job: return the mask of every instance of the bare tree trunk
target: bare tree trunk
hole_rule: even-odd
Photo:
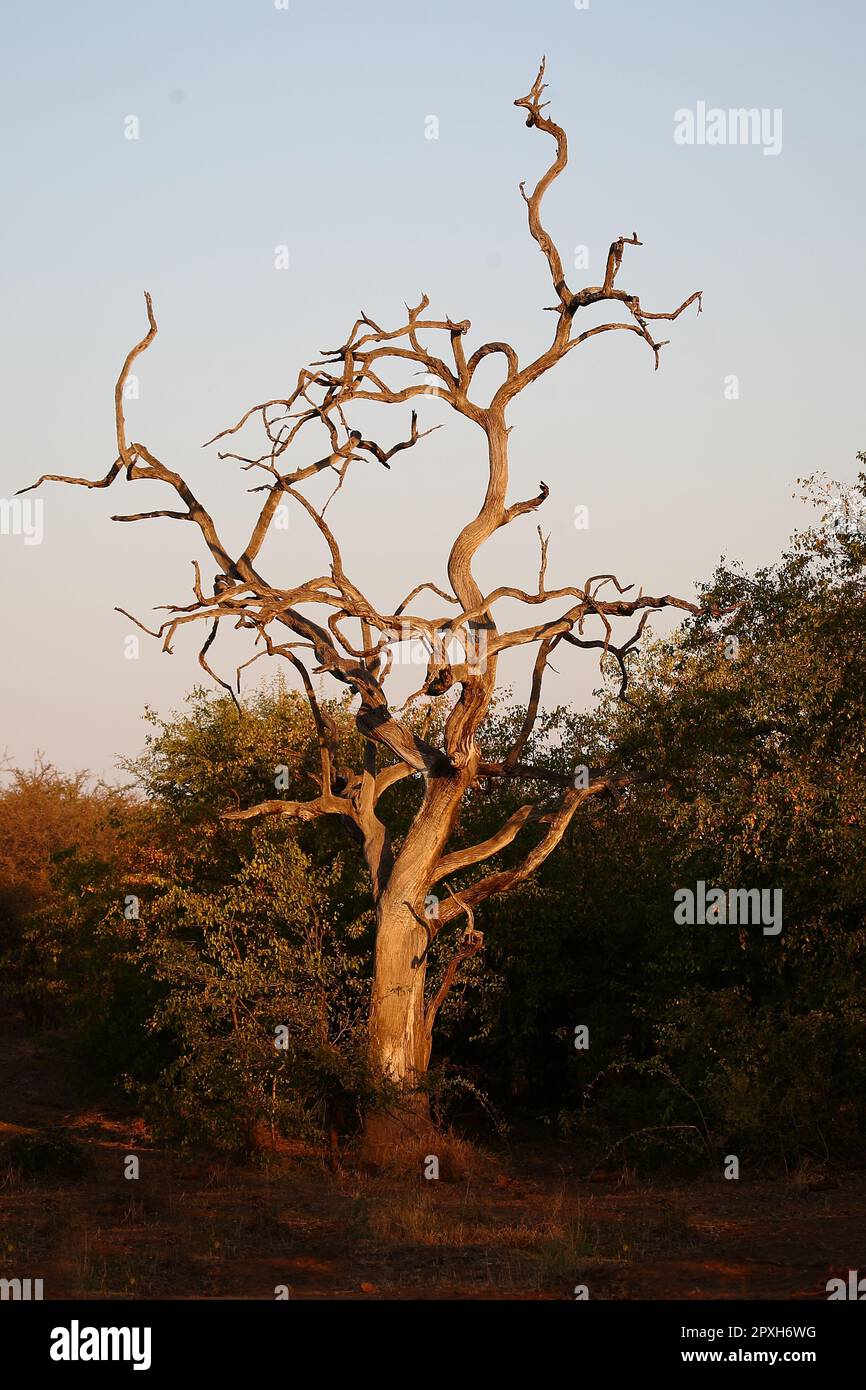
[[[451,833],[461,798],[473,770],[469,768],[448,776],[430,778],[424,798],[377,902],[377,925],[373,983],[369,1027],[369,1055],[375,1077],[382,1077],[392,1096],[365,1118],[364,1155],[375,1162],[396,1149],[410,1145],[430,1133],[428,1094],[423,1088],[431,1053],[431,1023],[425,998],[425,984],[429,947],[438,927],[425,916],[425,899],[438,860]]]
[[[425,983],[428,936],[423,926],[423,911],[417,915],[400,898],[399,888],[390,885],[378,904],[374,973],[369,1030],[369,1053],[374,1075],[385,1082],[389,1092],[382,1105],[374,1108],[365,1119],[364,1156],[377,1162],[425,1135],[429,1128],[428,1097],[422,1088],[430,1054],[429,1034],[425,1022]]]

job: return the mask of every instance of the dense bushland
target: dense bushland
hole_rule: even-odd
[[[644,649],[632,663],[626,702],[606,683],[594,712],[547,711],[526,755],[561,770],[613,765],[634,777],[633,785],[615,800],[590,799],[536,879],[477,913],[486,949],[470,961],[442,1011],[430,1081],[440,1111],[487,1138],[495,1127],[540,1125],[577,1149],[589,1168],[616,1155],[647,1163],[674,1156],[695,1162],[732,1151],[777,1166],[805,1157],[847,1161],[862,1153],[866,1115],[866,1003],[860,981],[866,955],[863,803],[866,790],[866,637],[861,482],[847,501],[819,479],[809,490],[824,510],[775,565],[751,575],[723,560],[704,593],[730,611],[722,630],[697,619]],[[349,829],[332,821],[223,823],[220,811],[270,796],[309,797],[319,757],[306,701],[278,682],[247,699],[239,717],[230,701],[196,689],[182,713],[151,721],[144,752],[122,764],[129,786],[112,790],[40,765],[11,775],[0,799],[0,984],[6,1004],[31,1028],[56,1030],[102,1083],[127,1087],[159,1127],[175,1137],[237,1148],[261,1146],[279,1136],[351,1132],[372,1093],[363,1046],[370,983],[373,904]],[[700,881],[721,887],[782,889],[785,925],[776,937],[758,926],[679,926],[673,919],[673,891]],[[467,845],[490,834],[524,798],[517,779],[470,794],[456,833]],[[523,714],[519,704],[497,706],[482,735],[491,759],[508,747]],[[408,825],[420,791],[411,777],[390,789],[390,814]],[[329,706],[348,755],[357,737],[346,704]],[[450,945],[444,932],[435,942],[433,989]],[[579,1026],[588,1028],[589,1047],[574,1047]],[[500,856],[504,866],[522,852],[513,845]]]

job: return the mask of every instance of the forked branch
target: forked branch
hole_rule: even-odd
[[[101,490],[123,480],[163,484],[175,506],[120,513],[112,519],[125,524],[154,519],[192,523],[215,574],[206,584],[194,559],[193,602],[162,605],[167,614],[156,628],[132,618],[169,651],[191,624],[206,624],[198,662],[236,700],[242,669],[263,657],[287,661],[304,686],[319,750],[318,795],[307,801],[272,799],[225,814],[233,822],[275,814],[301,820],[340,815],[363,843],[377,899],[395,872],[405,876],[417,915],[429,884],[483,863],[533,829],[543,832],[515,867],[483,877],[444,904],[443,922],[465,912],[473,934],[473,907],[525,880],[556,847],[580,804],[623,783],[610,768],[579,789],[559,773],[524,761],[541,706],[543,680],[553,651],[593,648],[619,665],[621,697],[628,687],[628,663],[651,613],[671,608],[696,616],[699,606],[671,595],[636,595],[610,574],[556,584],[549,582],[549,540],[539,526],[540,563],[534,591],[509,584],[483,589],[473,570],[479,551],[497,531],[541,510],[550,495],[546,482],[527,500],[510,500],[508,407],[519,394],[577,348],[603,333],[629,331],[648,343],[657,368],[661,346],[650,329],[655,320],[674,321],[702,296],[697,290],[668,312],[645,311],[638,295],[619,286],[627,249],[642,245],[635,231],[610,242],[602,284],[573,288],[566,279],[562,256],[543,219],[543,198],[568,165],[566,132],[548,115],[544,59],[529,92],[514,103],[526,113],[526,125],[553,139],[553,157],[530,191],[521,183],[530,235],[544,256],[555,297],[553,338],[538,356],[522,365],[516,347],[500,339],[471,346],[471,320],[432,311],[425,293],[388,329],[362,309],[337,347],[320,350],[285,393],[251,406],[210,440],[246,452],[217,452],[254,477],[255,515],[244,544],[234,551],[224,544],[213,518],[180,473],[166,466],[144,443],[129,441],[123,403],[132,366],[153,344],[158,329],[151,297],[145,294],[147,329],[125,356],[113,393],[117,456],[104,476],[93,480],[45,472],[32,487],[55,481]],[[443,577],[427,579],[377,605],[348,571],[337,537],[338,514],[364,464],[401,465],[441,424],[420,428],[417,406],[430,397],[481,430],[487,471],[480,508],[468,508],[454,530]],[[448,849],[461,800],[482,778],[518,778],[558,789],[556,805],[524,803],[490,837],[470,848]],[[521,646],[536,646],[526,713],[502,762],[484,760],[478,737],[494,696],[498,655]],[[274,583],[261,569],[265,545],[281,508],[290,506],[314,529],[323,557],[320,574]],[[363,739],[362,766],[336,771],[336,728],[312,681],[321,675],[352,695],[357,729]],[[390,787],[417,774],[423,783],[421,807],[395,859],[377,804]],[[429,656],[424,681],[401,709],[388,696],[397,642],[421,643]],[[211,653],[224,620],[253,636],[253,654],[238,667],[234,687],[213,672]],[[354,423],[357,405],[411,406],[409,425],[389,436]],[[434,739],[404,711],[444,698],[448,705],[442,736]],[[530,612],[541,604],[558,603],[559,613],[501,630],[497,612],[505,600]],[[487,357],[501,359],[501,380],[484,401],[475,398],[477,371]],[[580,312],[603,301],[624,317],[584,327]],[[326,502],[313,502],[304,489],[324,473],[336,478]],[[444,974],[445,994],[467,954],[465,941]],[[262,433],[251,448],[234,440],[253,425]],[[620,639],[617,626],[625,619],[638,620],[630,635]],[[431,1000],[431,1022],[442,1000]],[[616,598],[601,592],[612,582]]]

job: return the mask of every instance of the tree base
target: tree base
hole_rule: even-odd
[[[366,1117],[361,1141],[360,1154],[363,1161],[377,1167],[396,1165],[404,1166],[408,1162],[421,1161],[435,1141],[437,1132],[430,1118],[428,1098],[425,1094],[413,1097],[401,1105],[369,1112]]]

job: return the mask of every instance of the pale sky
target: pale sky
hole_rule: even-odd
[[[548,268],[528,233],[518,183],[545,169],[553,146],[514,109],[547,54],[550,112],[569,132],[570,165],[546,197],[545,222],[561,247],[572,286],[601,281],[609,241],[637,230],[644,246],[628,249],[618,281],[651,309],[669,309],[702,288],[705,311],[670,324],[658,374],[648,348],[628,333],[594,339],[534,386],[512,412],[512,501],[533,495],[542,477],[552,491],[542,511],[501,531],[475,564],[481,584],[536,584],[538,520],[550,534],[549,584],[570,584],[610,569],[649,592],[692,594],[723,552],[752,566],[774,560],[805,512],[792,498],[796,477],[823,469],[848,482],[866,437],[862,416],[864,49],[866,10],[857,0],[733,0],[720,6],[684,0],[574,0],[327,3],[262,0],[152,0],[146,5],[50,1],[6,11],[0,96],[6,213],[2,230],[4,498],[46,471],[101,477],[114,458],[113,387],[126,352],[145,330],[143,290],[152,292],[160,335],[138,365],[141,398],[128,404],[129,434],[190,480],[231,545],[244,543],[254,512],[250,477],[199,445],[253,403],[287,392],[301,366],[344,337],[361,308],[390,328],[425,290],[437,317],[471,318],[470,346],[504,337],[528,360],[552,332]],[[201,679],[194,637],[181,637],[171,658],[142,635],[140,660],[123,656],[130,622],[112,610],[117,604],[152,622],[154,604],[191,601],[191,558],[206,559],[194,528],[165,520],[118,526],[110,514],[175,505],[166,488],[119,480],[105,493],[46,484],[42,544],[0,534],[3,587],[3,715],[0,750],[26,765],[38,749],[62,767],[112,775],[116,757],[141,746],[145,703],[167,713]],[[421,579],[441,582],[454,534],[478,510],[486,483],[483,439],[441,405],[422,403],[420,423],[446,426],[384,469],[358,464],[327,516],[342,541],[348,574],[382,607],[392,607]],[[676,144],[675,112],[699,107],[781,112],[781,152],[767,155],[760,144]],[[266,553],[291,582],[326,569],[319,540],[295,519]],[[559,652],[547,699],[586,704],[598,677],[591,653]],[[378,408],[377,435],[385,444],[406,436],[409,407]],[[212,662],[229,673],[243,652],[221,637]],[[501,668],[523,697],[527,662],[522,656]],[[572,268],[578,246],[589,247],[589,270]],[[589,507],[589,529],[574,529],[575,507]],[[289,247],[289,269],[274,268],[278,245]],[[728,378],[738,378],[739,399],[725,398]]]

